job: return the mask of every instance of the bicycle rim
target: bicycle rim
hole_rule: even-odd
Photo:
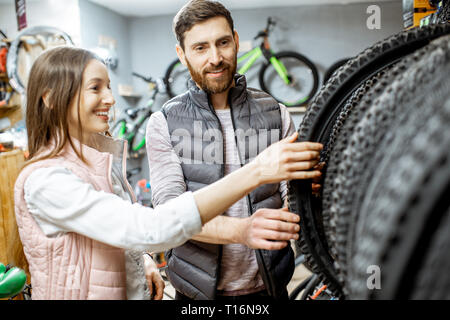
[[[26,94],[26,90],[28,79],[28,75],[35,58],[31,59],[31,58],[26,59],[26,51],[22,40],[25,36],[29,36],[37,45],[34,46],[34,54],[37,58],[37,53],[56,46],[63,45],[74,46],[73,42],[70,36],[63,31],[57,28],[49,26],[35,26],[24,29],[20,32],[10,46],[7,57],[7,71],[10,84],[14,89],[21,94]],[[23,61],[18,61],[22,59]],[[22,64],[20,68],[18,67]]]
[[[133,152],[137,152],[140,154],[145,152],[145,139],[146,129],[149,118],[147,118],[138,128],[131,144],[131,148]]]
[[[111,130],[111,135],[115,138],[125,139],[126,129],[126,121],[124,120],[119,120],[119,121],[115,123]]]
[[[284,79],[278,73],[273,64],[269,63],[264,64],[260,71],[259,78],[260,84],[262,89],[271,95],[278,101],[289,107],[305,105],[314,95],[318,87],[318,75],[316,67],[305,57],[292,52],[284,52],[274,55],[288,72],[289,83],[286,83]]]
[[[187,91],[188,89],[188,82],[191,77],[188,68],[186,67],[177,59],[170,64],[166,72],[165,80],[167,87],[167,92],[170,98],[174,97]]]

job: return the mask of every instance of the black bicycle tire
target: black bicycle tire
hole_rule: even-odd
[[[380,174],[376,177],[367,194],[366,205],[362,207],[362,213],[367,217],[359,223],[360,235],[365,234],[355,244],[352,267],[349,271],[349,283],[351,298],[356,299],[408,299],[412,293],[410,287],[414,282],[416,275],[420,270],[426,251],[432,252],[428,244],[441,220],[441,211],[433,208],[442,206],[448,209],[449,205],[449,200],[448,196],[450,176],[448,163],[449,159],[448,148],[450,147],[448,139],[441,150],[434,147],[434,151],[440,150],[440,153],[424,153],[424,149],[415,149],[401,150],[405,139],[399,139],[392,144],[392,149],[387,155],[379,169]],[[368,290],[364,280],[368,277],[363,268],[369,264],[378,265],[383,271],[383,284],[380,290]],[[410,183],[405,190],[400,190],[401,196],[390,202],[391,209],[386,211],[386,195],[383,199],[383,189],[392,192],[392,188],[388,188],[392,180],[386,173],[397,173],[401,174],[394,175],[395,179],[401,178],[401,184]],[[402,165],[398,157],[406,154],[411,154],[410,160],[414,157],[415,163],[424,177],[420,184],[411,184],[411,177],[419,176],[417,170],[411,171],[406,175],[399,169]],[[417,140],[426,136],[418,127],[414,127],[414,131],[409,134]],[[383,229],[383,237],[374,230],[394,223],[391,231]],[[428,269],[428,278],[435,277],[434,281],[442,281],[438,275],[430,274]],[[427,118],[421,118],[417,123],[426,122]],[[422,114],[412,119],[411,123],[424,115]],[[447,119],[450,104],[447,99]],[[427,156],[426,164],[423,160],[423,153]],[[441,259],[448,259],[441,251]],[[383,219],[383,215],[393,217],[389,219]],[[374,220],[378,221],[378,226],[374,228]],[[446,283],[447,293],[450,283]],[[383,203],[382,207],[376,203]],[[419,136],[414,137],[417,131]]]
[[[441,252],[450,247],[450,238],[448,235],[448,231],[450,228],[450,208],[449,208],[443,218],[443,221],[433,236],[430,246],[431,249],[424,259],[424,264],[417,276],[411,281],[414,285],[410,299],[419,300],[423,300],[427,299],[432,300],[450,300],[450,292],[448,289],[448,283],[450,283],[450,274],[448,271],[450,268],[450,260],[442,261]],[[440,250],[436,250],[436,247],[440,247]]]
[[[361,83],[363,78],[368,78],[368,70],[376,68],[378,64],[382,64],[387,60],[392,62],[393,58],[398,57],[402,57],[426,45],[435,38],[450,33],[450,24],[437,24],[403,31],[376,43],[363,51],[341,68],[340,72],[334,75],[320,90],[312,102],[311,102],[299,128],[299,140],[311,139],[312,138],[317,139],[317,135],[313,132],[316,126],[322,123],[336,104],[336,100],[340,100],[345,98],[355,85]]]
[[[404,79],[405,73],[408,74],[409,70],[417,70],[415,65],[436,46],[430,44],[409,55],[396,64],[375,86],[371,98],[365,97],[357,110],[361,112],[357,119],[353,121],[351,134],[346,147],[338,149],[344,159],[337,164],[340,175],[339,179],[344,183],[333,186],[347,190],[334,204],[339,212],[339,219],[335,218],[338,227],[336,237],[340,239],[336,246],[341,255],[344,269],[348,266],[347,259],[350,255],[354,229],[350,226],[358,221],[361,204],[366,192],[366,187],[370,182],[376,171],[379,163],[384,155],[383,151],[391,144],[392,132],[397,116],[410,103],[406,95],[394,103],[389,103],[385,98],[393,91],[409,91],[402,89],[407,85]]]
[[[355,227],[358,231],[352,255],[352,267],[349,271],[350,276],[351,294],[353,298],[394,299],[409,298],[414,277],[420,269],[423,259],[429,247],[428,243],[442,218],[442,212],[446,212],[450,204],[448,194],[450,171],[448,164],[450,157],[450,133],[449,129],[450,119],[450,86],[446,80],[449,71],[448,62],[450,58],[450,43],[447,38],[447,48],[445,58],[436,50],[432,52],[424,59],[416,63],[422,67],[421,74],[413,70],[407,75],[408,79],[422,79],[426,74],[431,82],[423,81],[428,85],[417,88],[418,98],[412,101],[405,101],[406,105],[394,127],[394,139],[389,145],[373,179],[367,190],[361,210],[361,216]],[[369,291],[362,281],[366,278],[364,266],[370,264],[379,265],[384,271],[382,290]],[[430,274],[435,280],[439,282],[439,275]],[[409,188],[396,188],[395,185],[407,185]],[[405,84],[405,93],[411,85]],[[398,100],[396,94],[392,103]],[[374,220],[379,222],[374,226]],[[450,283],[446,283],[448,290]]]
[[[172,73],[175,69],[176,66],[180,63],[181,63],[179,59],[177,58],[170,63],[165,72],[164,81],[165,82],[167,95],[171,98],[175,97],[177,95],[173,92],[173,88],[171,86],[171,81],[170,81]],[[188,88],[185,89],[188,90]]]
[[[330,66],[326,70],[324,74],[323,83],[326,83],[331,77],[334,73],[336,71],[342,66],[352,59],[353,58],[344,58],[340,59],[335,62]]]
[[[285,51],[274,54],[277,59],[286,58],[292,58],[296,59],[300,61],[311,70],[313,78],[313,86],[308,94],[308,98],[300,104],[292,105],[292,107],[305,105],[313,98],[317,91],[319,86],[319,79],[317,67],[314,64],[314,63],[305,56],[296,52],[290,51]],[[272,66],[270,62],[265,62],[261,67],[259,73],[259,83],[262,90],[270,94],[276,98],[270,91],[267,87],[264,81],[264,75],[267,70],[269,66]],[[280,104],[284,102],[279,100]]]
[[[323,169],[322,204],[322,221],[324,233],[326,241],[329,245],[330,254],[335,262],[334,266],[337,272],[338,279],[344,289],[344,280],[341,262],[343,257],[337,246],[339,242],[339,227],[336,222],[336,214],[332,205],[335,198],[340,191],[335,180],[338,175],[337,169],[342,157],[342,144],[345,145],[349,138],[349,133],[347,129],[350,125],[351,116],[356,112],[362,99],[373,87],[379,80],[383,73],[379,73],[365,82],[358,88],[354,92],[351,97],[347,101],[335,123],[329,139],[324,149],[321,161],[325,161],[326,165]]]
[[[319,137],[323,132],[323,124],[329,125],[337,115],[336,106],[340,104],[347,99],[358,85],[377,71],[398,60],[410,53],[426,45],[433,39],[450,32],[450,27],[444,24],[403,31],[379,42],[368,48],[346,64],[323,86],[310,105],[299,129],[299,140],[320,141]],[[302,216],[303,226],[300,242],[302,252],[313,270],[318,270],[323,277],[337,284],[333,262],[323,248],[324,244],[314,229],[313,208],[319,206],[320,202],[314,201],[308,181],[292,181],[289,190],[290,207]]]
[[[446,0],[448,1],[443,1],[443,5],[441,9],[438,14],[437,18],[437,22],[440,23],[446,23],[450,22],[450,1]]]
[[[328,224],[334,228],[330,233],[332,237],[330,244],[331,250],[337,258],[335,265],[345,293],[345,281],[347,265],[347,243],[351,236],[351,223],[357,220],[357,214],[359,210],[359,200],[365,192],[365,188],[373,173],[371,162],[377,164],[377,159],[381,153],[374,150],[384,150],[376,143],[388,133],[387,128],[390,123],[387,119],[383,118],[382,127],[378,127],[367,134],[367,130],[372,129],[376,125],[365,126],[361,123],[373,122],[380,118],[379,113],[383,114],[384,109],[388,108],[383,103],[379,103],[379,98],[393,81],[431,49],[430,44],[401,60],[381,75],[375,84],[364,94],[364,98],[353,109],[342,128],[334,148],[329,155],[330,159],[327,168],[323,190],[323,219],[324,229]],[[376,103],[380,104],[376,111],[374,107]],[[328,212],[328,221],[324,218]],[[326,202],[329,197],[332,201]],[[353,186],[350,188],[344,186]]]

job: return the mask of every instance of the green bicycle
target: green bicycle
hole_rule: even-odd
[[[254,64],[260,57],[264,57],[266,61],[261,67],[259,74],[259,83],[262,90],[268,93],[281,103],[289,107],[300,106],[306,105],[313,97],[317,91],[319,84],[319,78],[316,66],[306,57],[296,52],[288,51],[274,53],[269,42],[270,28],[276,24],[272,18],[268,17],[266,28],[258,33],[254,40],[261,38],[264,39],[260,44],[241,56],[237,60],[239,74],[245,74]],[[188,82],[190,78],[188,69],[184,66],[176,59],[169,66],[166,71],[164,79],[167,89],[167,93],[171,98],[186,91]]]
[[[137,73],[133,72],[132,75],[141,79],[149,85],[149,89],[152,93],[148,101],[143,105],[139,107],[127,108],[119,118],[114,123],[111,127],[110,133],[113,137],[128,140],[128,156],[131,158],[138,158],[146,153],[145,146],[145,136],[147,123],[153,111],[153,107],[156,97],[165,86],[163,79],[155,79],[151,77],[146,77]]]

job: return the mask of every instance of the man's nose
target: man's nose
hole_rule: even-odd
[[[223,61],[223,57],[221,52],[217,47],[213,47],[210,51],[210,60],[209,62],[214,65],[218,65]]]

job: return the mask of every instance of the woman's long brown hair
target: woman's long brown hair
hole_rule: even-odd
[[[69,134],[68,121],[69,107],[74,98],[78,95],[78,131],[82,137],[82,128],[79,114],[80,110],[80,95],[83,71],[88,63],[93,59],[101,61],[94,53],[80,48],[68,47],[57,47],[44,52],[35,61],[30,71],[27,90],[26,125],[28,138],[29,160],[25,165],[41,160],[54,157],[59,154],[68,141],[82,161],[86,162],[81,150],[76,149]],[[55,144],[49,152],[41,154],[44,149],[48,147],[50,142]],[[43,96],[47,94],[47,107],[44,101]]]
[[[82,161],[86,162],[82,154],[82,150],[77,150],[74,146],[68,130],[68,120],[69,106],[77,94],[79,99],[83,72],[90,60],[95,59],[102,61],[96,55],[86,50],[70,47],[58,47],[44,52],[35,61],[30,71],[27,90],[26,123],[28,139],[29,159],[24,165],[55,156],[61,151],[68,141]],[[16,224],[14,224],[8,234],[10,235],[8,240],[7,253],[10,259],[9,263],[26,271],[29,284],[30,278],[28,265]],[[83,133],[79,114],[81,109],[78,98],[78,132]],[[50,142],[56,143],[49,153],[40,154],[44,148],[48,147]],[[48,92],[48,106],[44,105],[43,96]]]

